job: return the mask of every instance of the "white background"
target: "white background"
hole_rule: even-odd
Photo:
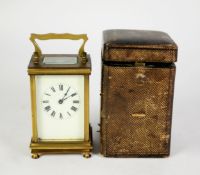
[[[199,113],[200,103],[200,64],[200,46],[199,42],[200,38],[200,0],[194,0],[125,0],[121,1],[115,0],[61,0],[54,1],[50,0],[0,0],[0,175],[17,174],[46,174],[50,175],[61,174],[104,174],[151,175],[172,175],[179,174],[184,175],[189,174],[196,175],[200,175],[200,117]],[[161,30],[167,32],[177,43],[179,47],[175,92],[172,135],[171,156],[163,159],[149,158],[148,159],[142,158],[105,158],[99,155],[99,136],[96,132],[99,120],[100,66],[100,58],[102,30],[111,28],[142,29]],[[93,128],[95,152],[92,158],[87,160],[78,155],[51,155],[43,156],[37,160],[31,160],[30,155],[29,145],[31,134],[31,118],[29,84],[29,78],[27,74],[27,66],[33,51],[33,47],[28,39],[31,32],[40,33],[46,33],[51,32],[62,33],[66,32],[73,33],[88,33],[89,39],[86,49],[91,55],[93,63],[93,71],[91,76],[90,93],[91,93],[90,104],[91,120]],[[49,42],[43,45],[43,51],[54,53],[61,52],[68,53],[72,53],[75,45],[70,42]]]

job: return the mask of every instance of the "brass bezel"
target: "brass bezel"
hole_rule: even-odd
[[[31,34],[30,39],[34,46],[35,50],[30,61],[28,69],[28,74],[30,75],[31,95],[32,120],[32,138],[30,147],[32,154],[32,158],[39,158],[40,154],[47,153],[83,153],[83,156],[87,158],[90,157],[90,153],[92,149],[92,129],[89,124],[89,76],[91,72],[91,66],[90,57],[84,50],[85,43],[88,39],[86,34],[73,34],[65,33],[61,34],[51,33],[46,34]],[[42,140],[38,138],[37,121],[36,98],[36,85],[35,76],[38,75],[84,75],[84,140],[53,140]],[[36,39],[42,40],[57,39],[63,39],[78,40],[82,38],[83,42],[79,50],[78,55],[71,54],[70,56],[77,56],[78,60],[78,63],[72,66],[66,65],[52,65],[48,66],[43,64],[42,60],[46,54],[42,54],[42,52],[39,46],[36,42]],[[50,55],[58,56],[62,54],[52,54]],[[69,54],[65,54],[65,56],[69,56]]]
[[[89,69],[28,69],[28,72],[30,76],[31,93],[31,97],[32,119],[32,138],[30,146],[33,159],[34,158],[39,158],[40,155],[46,153],[82,153],[84,157],[88,158],[89,156],[90,158],[90,153],[92,150],[92,130],[90,126],[89,125],[89,77],[91,70]],[[37,75],[83,75],[84,77],[84,140],[42,140],[38,137],[37,122],[36,98],[36,85],[35,76]]]
[[[91,73],[91,70],[89,69],[76,69],[70,68],[72,69],[28,69],[28,74],[31,75],[87,75]]]

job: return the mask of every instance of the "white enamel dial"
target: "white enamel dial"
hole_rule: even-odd
[[[51,139],[60,140],[83,140],[84,138],[84,75],[41,75],[36,77],[36,93],[37,115],[38,137],[44,140],[53,140]]]
[[[49,117],[56,119],[61,119],[59,120],[66,119],[70,119],[70,117],[74,117],[79,108],[80,100],[78,92],[75,90],[70,86],[63,83],[59,83],[61,84],[53,84],[45,90],[41,101],[44,111],[46,111],[47,115],[49,115]]]

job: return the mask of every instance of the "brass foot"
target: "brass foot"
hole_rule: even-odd
[[[90,158],[91,156],[90,152],[84,152],[83,155],[84,158]]]
[[[41,156],[39,154],[35,153],[33,153],[32,156],[33,159],[37,159]]]

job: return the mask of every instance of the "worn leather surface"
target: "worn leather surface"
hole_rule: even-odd
[[[119,67],[117,66],[113,67],[104,65],[103,68],[102,97],[101,120],[101,151],[103,155],[108,156],[164,156],[169,155],[172,107],[173,92],[175,73],[175,67],[165,68],[132,67]]]
[[[104,43],[109,44],[113,44],[126,45],[130,44],[131,45],[157,45],[161,44],[172,45],[176,44],[174,42],[167,33],[159,31],[141,30],[129,30],[115,29],[113,30],[105,30],[103,33],[103,39]]]
[[[177,46],[173,40],[171,39],[169,35],[163,32],[156,31],[140,30],[107,30],[103,32],[103,57],[102,57],[104,61],[113,61],[130,62],[134,61],[141,62],[165,62],[167,63],[171,62],[175,62],[177,57]]]
[[[170,152],[171,125],[173,101],[174,83],[176,69],[174,63],[170,63],[166,64],[166,60],[161,62],[162,57],[155,46],[155,42],[158,46],[161,42],[163,33],[152,35],[148,38],[139,35],[136,37],[128,32],[126,39],[125,34],[113,37],[119,39],[121,36],[120,47],[114,48],[117,50],[123,49],[127,47],[127,43],[132,45],[136,44],[140,44],[140,48],[137,52],[144,55],[144,62],[148,62],[151,54],[151,59],[158,63],[145,64],[147,66],[140,66],[134,64],[138,56],[134,54],[126,55],[122,57],[118,57],[112,52],[110,52],[111,56],[107,62],[105,58],[105,52],[109,52],[103,46],[102,61],[103,61],[102,68],[101,105],[101,122],[100,126],[101,140],[101,152],[104,156],[113,157],[159,157],[168,156]],[[169,53],[163,52],[164,57],[169,60],[173,58],[167,54]],[[146,44],[150,45],[153,44],[152,48],[145,52],[146,48]],[[168,44],[173,41],[167,37],[169,39],[164,39],[166,44]],[[129,47],[129,53],[132,53],[135,47]],[[136,31],[141,34],[145,32]],[[151,35],[148,32],[145,36]],[[137,37],[137,41],[132,40]],[[121,43],[125,43],[124,48]],[[107,39],[112,37],[105,36]],[[109,43],[110,39],[105,41]],[[129,38],[128,41],[124,40]]]

